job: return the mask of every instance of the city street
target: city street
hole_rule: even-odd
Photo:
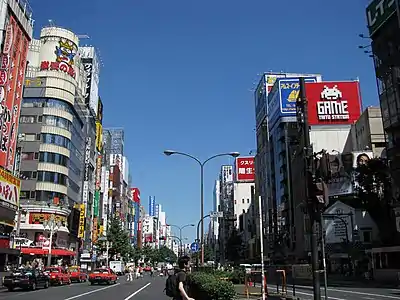
[[[347,299],[356,300],[400,300],[400,289],[380,288],[347,287],[328,287],[328,299],[335,300],[349,300]],[[313,290],[312,286],[296,286],[296,298],[305,299],[313,299]],[[276,286],[271,286],[267,287],[270,292],[276,292]],[[292,286],[288,285],[288,294],[293,296]],[[321,295],[324,299],[324,289],[322,286],[321,291]]]
[[[39,289],[35,291],[25,291],[17,290],[13,292],[9,292],[5,290],[0,291],[0,300],[6,299],[25,300],[41,300],[45,299],[60,300],[110,300],[127,300],[131,299],[136,300],[157,299],[170,299],[164,295],[165,277],[158,277],[152,278],[145,276],[144,278],[136,280],[132,282],[127,282],[125,277],[119,277],[118,283],[113,285],[96,285],[92,286],[88,283],[72,284],[68,286],[52,287],[48,289]]]

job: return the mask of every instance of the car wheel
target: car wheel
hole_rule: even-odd
[[[31,290],[33,291],[36,290],[36,284],[34,281],[31,286]]]
[[[47,280],[44,285],[44,287],[46,290],[49,286],[49,282]]]
[[[11,292],[14,290],[14,287],[8,287],[8,291]]]

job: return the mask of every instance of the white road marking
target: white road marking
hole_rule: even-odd
[[[328,292],[329,291],[352,294],[357,295],[369,296],[374,297],[378,297],[390,299],[395,299],[400,300],[400,297],[396,296],[385,295],[379,294],[368,293],[364,292],[360,292],[349,290],[344,290],[332,288],[328,288]],[[311,289],[314,287],[308,286],[294,286],[296,287],[306,289]],[[329,298],[331,298],[330,296]],[[296,292],[297,294],[297,291]]]
[[[94,293],[111,288],[115,287],[121,284],[119,283],[116,284],[97,289],[74,296],[64,299],[65,300],[70,300],[78,298]]]
[[[139,293],[150,285],[152,283],[148,283],[142,287],[134,292],[130,295],[123,300],[128,300],[130,299]]]
[[[310,296],[312,299],[313,295],[313,294],[302,292],[296,291],[295,293],[297,294]],[[346,300],[348,299],[338,298],[332,297],[328,295],[328,299],[337,300]],[[268,289],[276,291],[276,289],[270,288],[268,288]],[[325,296],[321,295],[321,298],[325,298]],[[292,294],[294,293],[290,292],[288,293]]]

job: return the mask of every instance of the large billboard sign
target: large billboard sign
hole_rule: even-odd
[[[233,167],[230,165],[223,165],[221,168],[221,181],[223,184],[226,183],[232,183],[233,181]]]
[[[17,210],[19,206],[20,190],[21,185],[20,180],[4,169],[0,169],[0,207],[4,207],[9,209],[13,211]]]
[[[82,62],[84,66],[85,74],[85,85],[84,89],[85,95],[85,103],[88,104],[90,103],[90,95],[92,83],[93,59],[91,58],[82,58]]]
[[[255,181],[255,170],[254,157],[238,157],[235,162],[236,168],[236,181],[239,182],[251,182]]]
[[[359,83],[358,81],[348,81],[346,82],[330,82],[306,83],[306,94],[308,101],[308,107],[309,125],[329,125],[352,124],[356,122],[360,116],[361,112],[361,101]]]
[[[369,31],[370,37],[396,12],[396,0],[373,0],[368,6],[366,10],[367,20],[367,24]]]
[[[140,203],[140,192],[139,188],[131,188],[132,198],[133,202],[141,204]]]
[[[5,28],[5,35],[2,52],[0,56],[0,102],[2,114],[1,123],[0,165],[11,172],[14,166],[15,152],[17,140],[18,128],[22,97],[23,85],[25,79],[26,61],[30,39],[13,15],[10,15],[8,24]]]
[[[78,236],[80,238],[84,238],[85,234],[85,216],[86,208],[84,204],[81,204],[80,207],[79,225]]]

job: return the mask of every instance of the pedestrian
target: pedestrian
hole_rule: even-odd
[[[177,300],[194,300],[194,299],[188,296],[187,293],[187,273],[190,269],[190,257],[188,256],[182,256],[184,257],[180,257],[178,261],[178,267],[180,268],[175,271],[175,275],[177,280],[178,295],[172,299]]]
[[[154,268],[152,265],[150,271],[150,276],[153,277],[154,273]]]
[[[128,267],[129,277],[130,281],[133,281],[134,279],[134,267],[135,266],[131,265]]]

